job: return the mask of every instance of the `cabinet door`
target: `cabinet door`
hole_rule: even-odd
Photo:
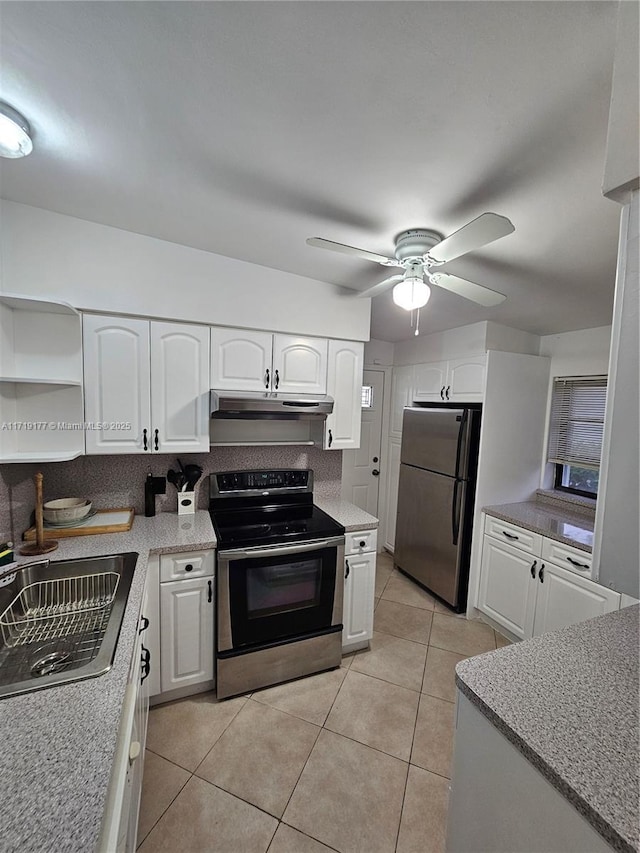
[[[482,401],[484,397],[486,358],[485,354],[469,358],[452,360],[448,362],[447,378],[445,390],[446,399],[459,402],[467,402]]]
[[[146,435],[146,451],[151,450],[150,371],[150,334],[148,321],[95,315],[83,315],[85,421],[102,425],[99,429],[86,429],[86,454],[123,454],[144,452]],[[130,423],[130,429],[121,427]]]
[[[413,398],[413,367],[412,365],[398,367],[393,369],[391,400],[390,436],[394,438],[400,439],[402,434],[402,428],[403,412],[404,408],[411,405]]]
[[[151,446],[153,452],[168,453],[209,452],[209,328],[184,324],[151,322],[151,387],[152,425]]]
[[[361,418],[362,408],[363,359],[364,344],[358,342],[329,340],[327,392],[334,400],[333,413],[326,418],[324,449],[357,449],[360,445]]]
[[[540,572],[536,581],[537,595],[533,634],[535,635],[554,630],[620,609],[620,594],[598,584],[573,572],[546,562],[540,579]]]
[[[390,439],[389,444],[388,475],[387,482],[387,490],[385,506],[385,546],[393,552],[394,548],[395,538],[399,478],[400,468],[401,442],[396,440]]]
[[[447,362],[418,364],[414,366],[413,379],[414,391],[413,396],[413,400],[420,401],[443,401],[445,398],[444,393],[446,389],[447,379]]]
[[[271,385],[271,370],[273,337],[271,333],[238,329],[228,329],[211,327],[211,388],[235,391],[267,391]]]
[[[149,620],[149,624],[142,634],[142,640],[145,647],[149,652],[150,656],[149,662],[150,668],[146,681],[149,698],[161,693],[160,603],[159,555],[150,555],[148,562],[145,601],[143,605],[142,615]]]
[[[161,683],[163,692],[213,679],[213,613],[213,578],[203,578],[192,580],[183,580],[161,584],[160,593],[161,619]]]
[[[287,393],[326,394],[327,385],[328,340],[316,338],[305,338],[276,334],[273,343],[273,366],[272,389]]]
[[[360,555],[347,557],[345,561],[345,582],[343,612],[343,626],[342,645],[344,650],[356,644],[363,644],[372,638],[373,630],[373,622],[376,552],[368,552]]]
[[[537,581],[533,574],[540,564],[539,558],[486,536],[483,541],[479,600],[478,608],[516,636],[522,639],[532,636],[537,586]]]

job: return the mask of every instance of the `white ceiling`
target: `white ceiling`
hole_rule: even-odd
[[[305,246],[305,237],[318,235],[388,255],[399,230],[421,226],[449,234],[487,209],[511,218],[515,233],[444,268],[508,295],[502,306],[488,310],[436,288],[420,322],[423,334],[488,319],[540,334],[606,325],[611,321],[619,208],[601,195],[617,4],[610,2],[261,2],[2,2],[0,97],[24,113],[34,128],[35,152],[24,160],[2,162],[2,197],[334,283],[365,288],[388,276],[387,268]],[[409,318],[386,294],[373,300],[372,336],[388,341],[410,337]]]

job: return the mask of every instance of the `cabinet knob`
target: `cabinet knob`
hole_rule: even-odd
[[[365,540],[361,540],[359,543],[359,547],[362,548],[363,548],[367,545],[366,544]]]
[[[184,568],[185,572],[191,572],[193,569],[194,568],[192,564],[186,564]]]

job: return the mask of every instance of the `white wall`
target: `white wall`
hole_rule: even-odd
[[[392,343],[375,339],[371,339],[365,343],[364,350],[364,363],[368,366],[389,366],[393,365],[394,353],[394,344]]]
[[[24,205],[3,201],[0,208],[1,222],[0,248],[3,292],[66,300],[78,309],[115,313],[133,314],[209,324],[246,327],[342,339],[369,340],[370,300],[355,299],[338,286],[188,247]]]
[[[394,349],[394,365],[401,365],[427,363],[482,354],[490,350],[513,352],[538,355],[540,338],[536,335],[489,321],[484,321],[478,323],[417,337],[396,343]]]
[[[611,335],[611,326],[604,326],[595,328],[540,337],[540,354],[551,357],[551,376],[603,375],[608,373],[609,354]]]

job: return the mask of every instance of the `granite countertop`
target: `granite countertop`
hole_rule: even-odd
[[[315,505],[332,517],[332,518],[344,527],[346,532],[357,530],[374,529],[378,527],[378,519],[350,502],[341,499],[321,498],[315,498]]]
[[[0,777],[0,800],[3,806],[0,821],[0,847],[25,853],[45,850],[86,852],[95,849],[99,837],[131,659],[136,640],[149,554],[215,548],[216,541],[208,511],[200,511],[191,516],[162,513],[151,519],[136,515],[131,531],[124,533],[75,537],[60,541],[59,549],[49,555],[52,561],[135,551],[139,553],[112,668],[106,675],[0,700],[0,731],[3,759]],[[18,557],[19,562],[32,562],[34,558]]]
[[[571,503],[549,502],[538,499],[522,502],[482,507],[486,514],[514,524],[523,528],[590,553],[592,552],[594,519],[589,513],[577,511]]]
[[[628,853],[640,849],[638,817],[640,780],[639,733],[639,605],[631,607],[460,662],[456,667],[456,685],[479,709],[573,805],[614,849]]]

